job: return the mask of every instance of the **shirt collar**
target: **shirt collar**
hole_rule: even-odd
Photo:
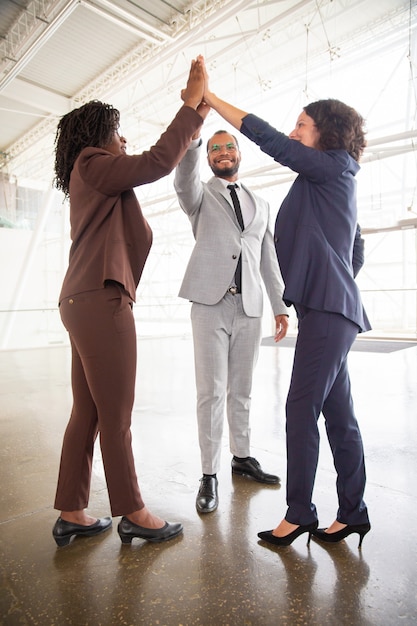
[[[237,185],[238,188],[241,188],[241,184],[240,184],[239,180],[237,180],[232,183],[232,182],[227,180],[220,177],[216,177],[217,179],[221,181],[224,186],[225,189],[227,189],[227,186],[231,184],[233,184]]]

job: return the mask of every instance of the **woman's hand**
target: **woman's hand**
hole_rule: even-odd
[[[201,103],[203,99],[204,88],[205,80],[203,68],[199,60],[192,60],[191,66],[186,88],[181,91],[181,97],[184,102],[184,104],[196,110]]]
[[[204,77],[204,84],[203,99],[204,103],[216,111],[227,121],[237,129],[240,130],[242,124],[242,120],[247,114],[247,112],[236,107],[222,100],[209,90],[209,78],[203,55],[199,55],[196,61],[200,64]]]
[[[209,77],[205,63],[204,57],[202,55],[198,55],[197,60],[200,64],[202,68],[204,76],[204,102],[205,102],[210,105],[210,98],[209,81]]]

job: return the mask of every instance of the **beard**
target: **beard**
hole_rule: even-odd
[[[239,167],[239,162],[235,162],[235,164],[229,167],[218,167],[214,164],[210,166],[212,171],[215,176],[222,178],[234,176],[238,171]]]

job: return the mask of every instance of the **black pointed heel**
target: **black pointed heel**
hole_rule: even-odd
[[[314,532],[318,526],[318,522],[316,521],[309,525],[301,525],[292,532],[282,537],[278,537],[272,534],[272,530],[268,531],[263,531],[258,533],[258,537],[264,541],[271,544],[279,546],[288,546],[298,537],[302,534],[307,533],[309,534],[307,544],[308,546],[310,543],[311,537]]]
[[[142,527],[131,522],[125,515],[120,521],[118,525],[118,533],[123,544],[130,544],[133,538],[139,538],[144,539],[150,542],[161,542],[171,540],[183,532],[183,526],[179,523],[171,523],[165,522],[165,524],[162,528],[156,529],[151,529]]]
[[[336,543],[344,539],[350,535],[350,534],[357,533],[359,534],[359,541],[358,548],[361,548],[364,536],[371,530],[371,526],[368,522],[364,524],[356,525],[348,525],[344,528],[339,531],[332,533],[324,532],[328,529],[324,528],[320,528],[313,532],[313,537],[325,543]]]

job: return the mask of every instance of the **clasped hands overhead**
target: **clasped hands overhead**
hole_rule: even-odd
[[[204,120],[206,118],[211,108],[209,102],[210,98],[209,87],[209,79],[203,55],[199,55],[196,59],[192,60],[191,66],[186,88],[181,90],[181,97],[184,103],[185,104],[195,109]]]

